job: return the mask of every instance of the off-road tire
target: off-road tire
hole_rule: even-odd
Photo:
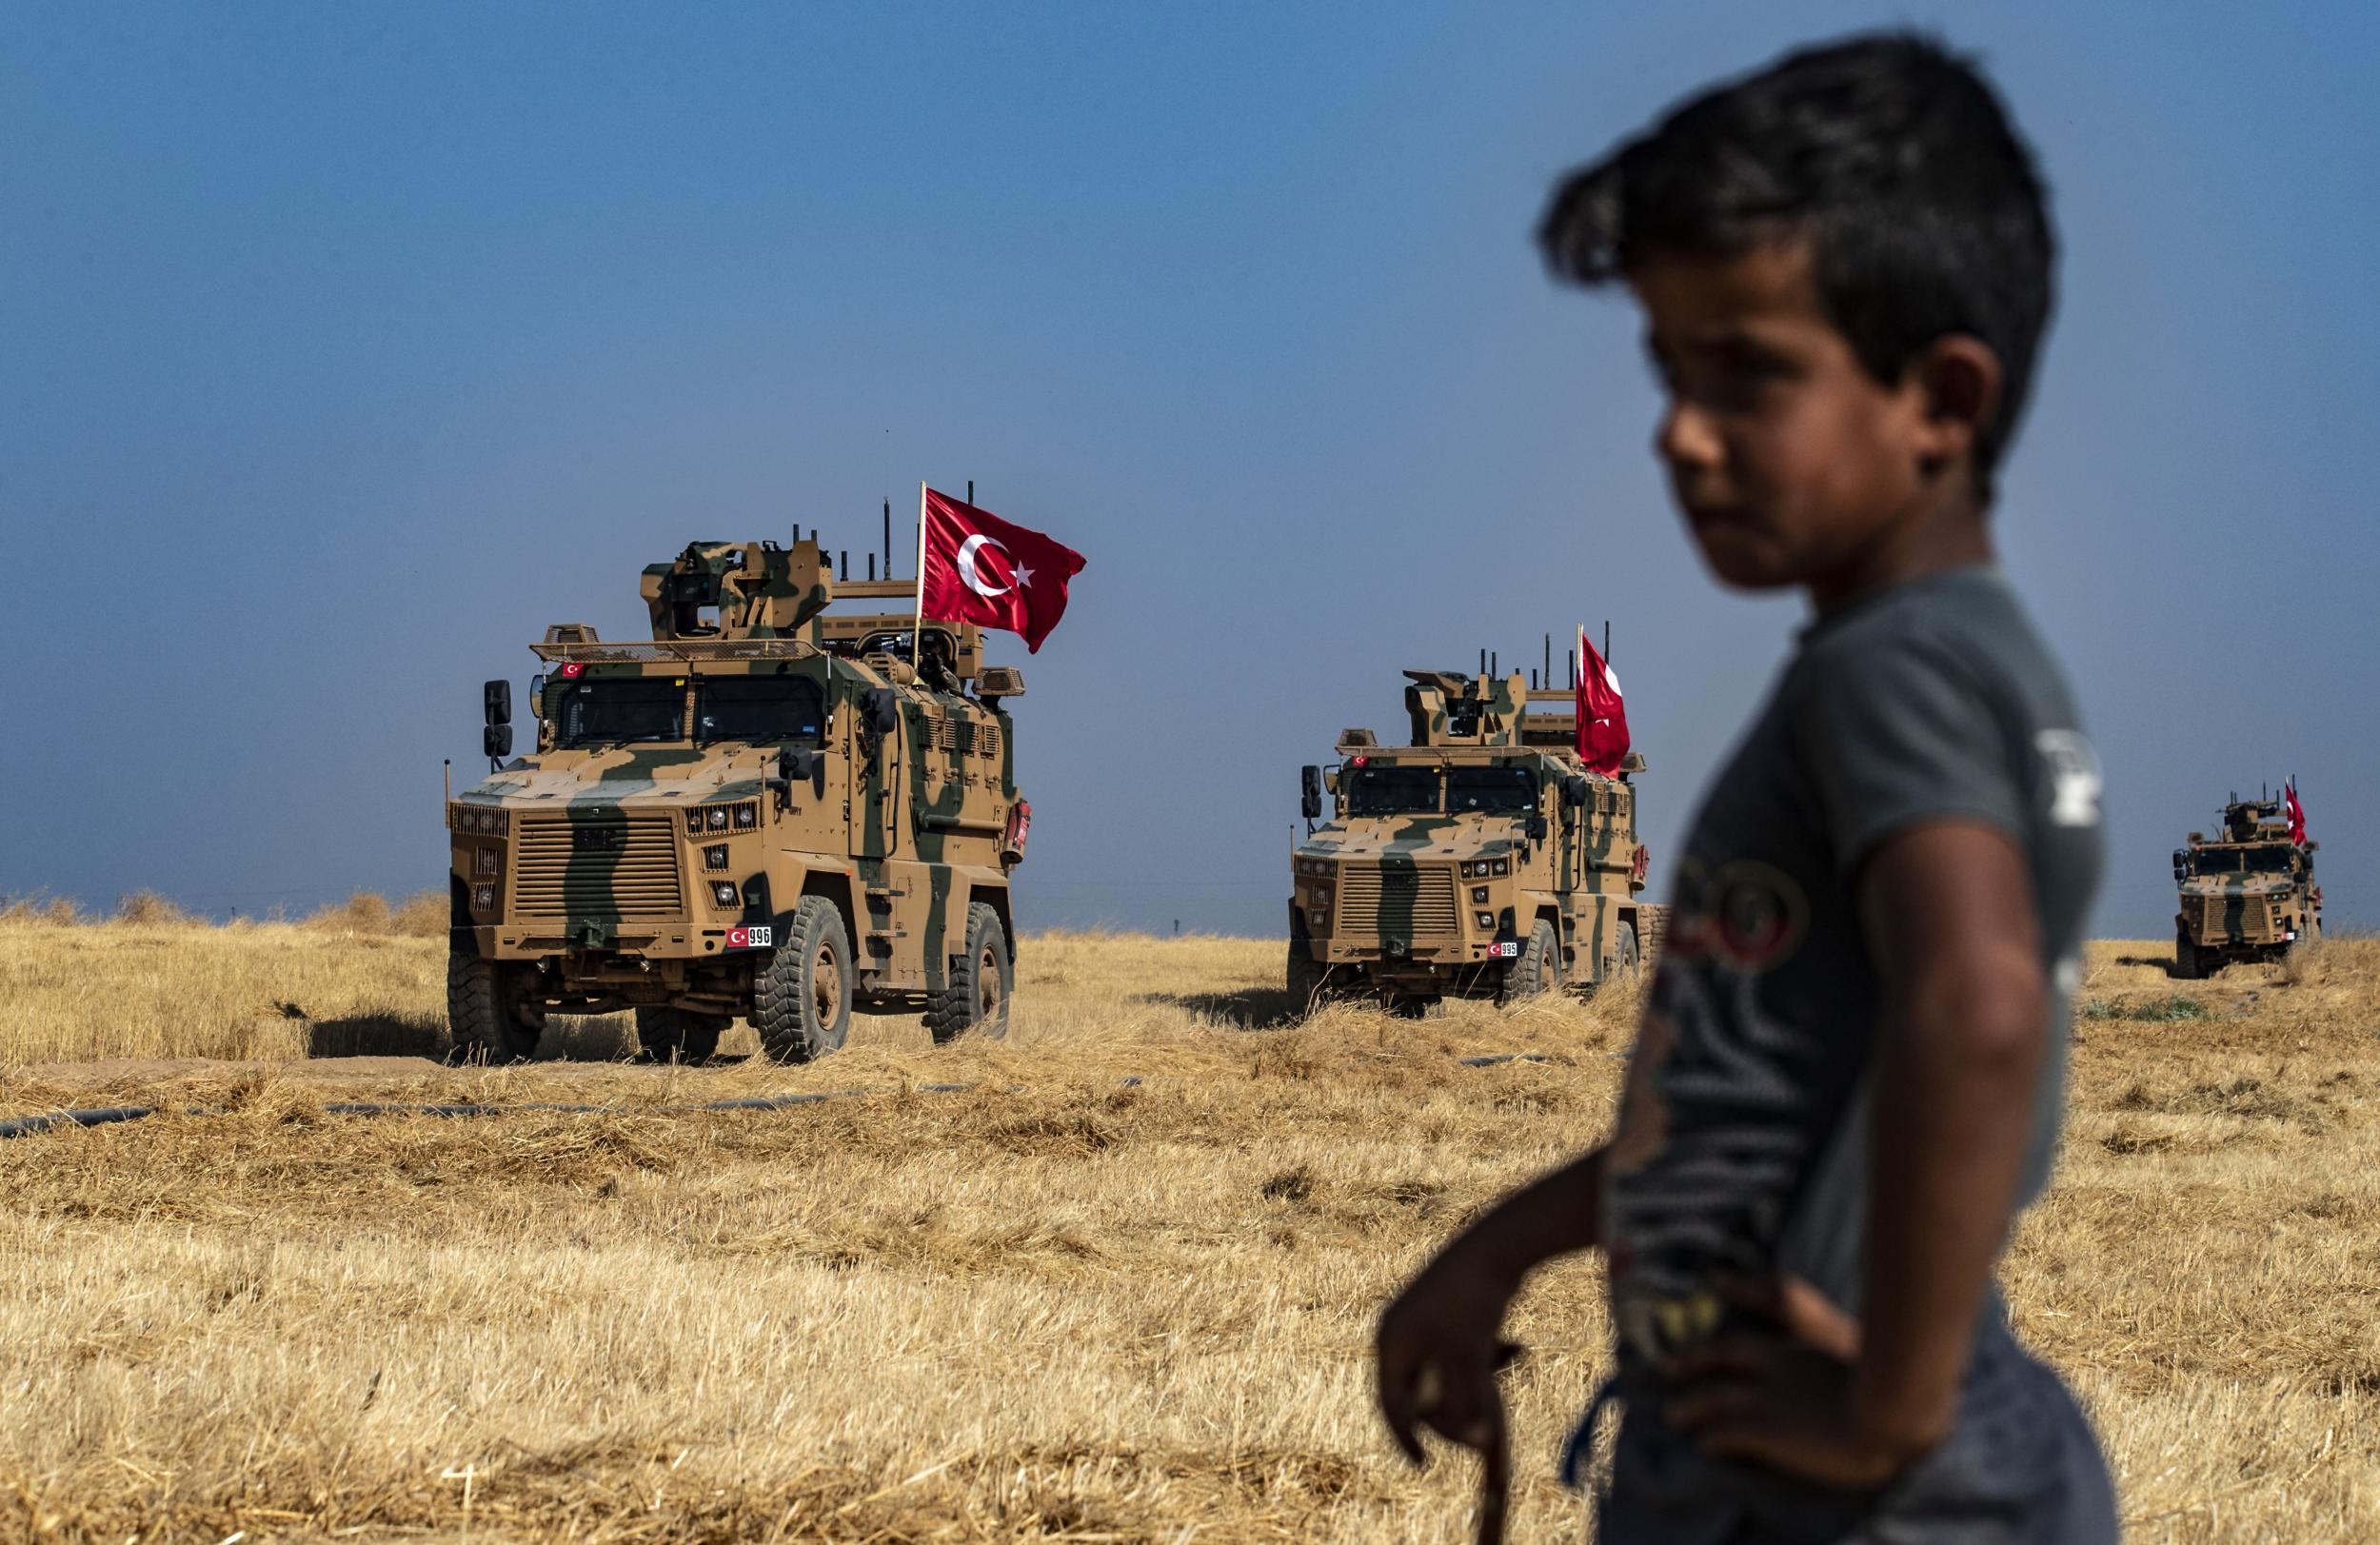
[[[1301,1018],[1321,1004],[1328,974],[1326,965],[1313,958],[1310,941],[1304,937],[1295,937],[1289,941],[1285,972],[1285,990],[1292,1002],[1292,1013]]]
[[[766,1055],[780,1063],[806,1063],[842,1048],[848,1036],[853,992],[853,970],[848,934],[838,910],[824,898],[813,896],[801,900],[756,984],[755,1006],[751,1020]]]
[[[2207,973],[2195,943],[2187,935],[2177,931],[2173,975],[2176,980],[2193,980],[2202,979]]]
[[[475,1062],[501,1065],[529,1060],[533,1057],[546,1019],[543,1008],[520,1002],[513,991],[512,970],[503,962],[450,955],[447,977],[447,1007],[451,1047],[448,1060],[458,1064]]]
[[[936,1044],[948,1044],[971,1030],[995,1040],[1005,1037],[1013,987],[1013,963],[999,915],[988,903],[973,901],[968,908],[964,954],[951,960],[942,989],[934,995],[925,1017],[925,1024]]]
[[[1611,977],[1624,984],[1633,985],[1640,974],[1642,967],[1636,923],[1622,921],[1618,926],[1614,946],[1614,963]]]
[[[655,1062],[680,1061],[689,1065],[702,1063],[716,1053],[719,1041],[730,1021],[728,1016],[705,1014],[668,1005],[637,1007],[635,1014],[638,1040],[643,1053]]]
[[[1509,1006],[1558,987],[1560,979],[1559,946],[1553,924],[1542,919],[1536,920],[1520,955],[1506,963],[1496,1000],[1500,1006]]]

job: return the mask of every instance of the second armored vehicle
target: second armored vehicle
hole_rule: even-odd
[[[2222,830],[2211,840],[2197,831],[2190,834],[2188,846],[2173,853],[2173,872],[2179,892],[2176,923],[2175,975],[2184,979],[2200,979],[2237,962],[2277,960],[2292,948],[2321,936],[2321,892],[2314,879],[2312,855],[2319,844],[2292,842],[2281,800],[2242,801],[2235,798],[2224,806]]]
[[[843,1044],[854,1001],[922,1010],[935,1039],[1004,1031],[1015,964],[1009,873],[1022,859],[1030,809],[1015,788],[1010,701],[1024,689],[1016,670],[982,666],[977,629],[898,615],[824,616],[836,584],[814,539],[794,543],[698,543],[642,577],[652,639],[609,644],[583,624],[551,626],[534,651],[548,668],[531,693],[537,748],[451,800],[450,1022],[458,1053],[509,1061],[530,1055],[548,1013],[634,1010],[644,1049],[661,1059],[707,1057],[733,1017],[747,1018],[772,1058],[803,1062]],[[510,686],[492,681],[486,689],[488,756],[510,754]],[[910,584],[886,580],[846,585],[864,597],[907,599]]]
[[[1506,1003],[1561,986],[1583,988],[1636,970],[1656,912],[1636,900],[1645,883],[1646,851],[1636,840],[1634,775],[1645,763],[1631,752],[1616,778],[1589,773],[1576,753],[1575,702],[1569,689],[1532,689],[1520,672],[1504,679],[1433,671],[1406,671],[1410,745],[1382,746],[1368,729],[1343,732],[1335,768],[1305,767],[1302,806],[1309,824],[1320,817],[1324,789],[1335,797],[1335,813],[1295,849],[1286,985],[1303,1002],[1328,993],[1365,991],[1406,1005],[1448,996],[1491,997]]]

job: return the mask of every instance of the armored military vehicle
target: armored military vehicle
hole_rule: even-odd
[[[1336,766],[1303,768],[1302,809],[1310,833],[1294,851],[1286,985],[1301,1002],[1344,992],[1377,994],[1395,1005],[1413,1006],[1447,996],[1492,997],[1506,1003],[1559,987],[1581,989],[1636,970],[1656,912],[1636,900],[1645,883],[1646,851],[1636,841],[1632,776],[1646,764],[1632,751],[1616,778],[1591,774],[1577,756],[1574,696],[1568,688],[1532,689],[1526,677],[1411,670],[1404,698],[1412,730],[1408,746],[1385,746],[1366,728],[1342,732]],[[1336,804],[1330,821],[1317,828],[1326,789]]]
[[[2277,960],[2294,946],[2320,937],[2321,892],[2314,880],[2312,856],[2319,843],[2292,842],[2281,800],[2240,800],[2235,796],[2223,807],[2221,831],[2212,839],[2192,831],[2188,846],[2172,853],[2173,873],[2179,890],[2174,974],[2185,979],[2200,979],[2239,961]]]
[[[704,1059],[734,1017],[748,1019],[773,1059],[804,1062],[843,1045],[854,1002],[922,1010],[935,1040],[1004,1032],[1015,966],[1009,873],[1022,859],[1031,811],[1015,787],[1010,701],[1024,690],[1016,669],[982,665],[978,629],[894,614],[829,615],[839,586],[816,540],[696,544],[642,574],[652,639],[613,644],[584,624],[552,625],[533,650],[547,669],[530,687],[537,746],[448,801],[452,863],[448,1010],[458,1052],[506,1061],[529,1056],[548,1014],[634,1010],[643,1048],[657,1058]],[[492,764],[511,753],[509,683],[486,683],[486,750]],[[846,598],[907,601],[912,584],[888,580],[842,584]]]

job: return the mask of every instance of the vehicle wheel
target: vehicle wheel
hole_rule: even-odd
[[[1560,984],[1558,947],[1553,924],[1541,919],[1536,921],[1519,957],[1507,963],[1496,1000],[1503,1007],[1542,994]]]
[[[2205,974],[2195,942],[2185,935],[2177,933],[2173,975],[2180,980],[2200,980]]]
[[[781,1063],[806,1063],[841,1048],[847,1040],[854,984],[847,930],[835,907],[823,898],[814,896],[802,899],[756,985],[752,1023],[768,1057]]]
[[[721,1038],[730,1022],[727,1016],[703,1014],[667,1005],[639,1007],[635,1012],[638,1040],[643,1053],[655,1062],[681,1061],[689,1065],[703,1062],[715,1054]]]
[[[450,955],[447,977],[447,1003],[451,1047],[447,1058],[454,1063],[481,1062],[498,1065],[526,1061],[532,1058],[546,1020],[543,1006],[527,1001],[520,990],[519,971],[502,962]]]
[[[924,1020],[936,1044],[948,1044],[971,1029],[992,1040],[1003,1039],[1008,1025],[1009,1001],[1013,991],[1013,965],[999,915],[985,902],[973,902],[968,909],[964,954],[954,961],[943,989],[935,996]]]
[[[1615,961],[1612,976],[1628,983],[1633,983],[1641,972],[1641,963],[1636,926],[1632,922],[1624,921],[1619,924],[1615,943]]]
[[[1323,998],[1328,973],[1327,966],[1313,958],[1309,940],[1294,937],[1289,943],[1285,978],[1287,995],[1293,1000],[1293,1012],[1302,1015],[1319,1006]]]

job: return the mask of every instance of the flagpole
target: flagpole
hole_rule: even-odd
[[[913,625],[912,663],[913,671],[922,674],[922,633],[927,505],[926,502],[927,485],[922,480],[920,485],[918,541],[916,613]]]

